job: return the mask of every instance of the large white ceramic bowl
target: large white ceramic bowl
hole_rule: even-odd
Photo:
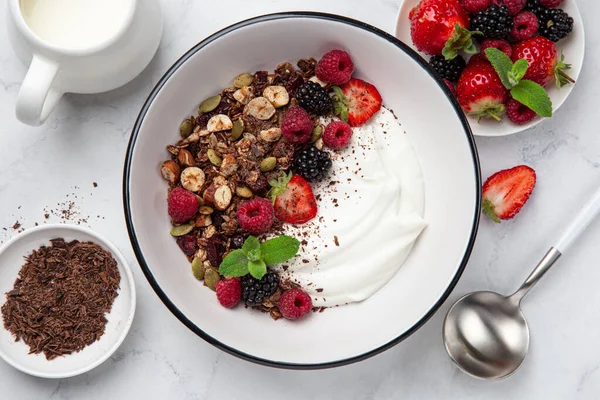
[[[557,43],[558,50],[564,52],[566,63],[571,64],[571,69],[566,72],[577,81],[579,77],[583,63],[585,51],[585,35],[582,18],[575,0],[566,0],[561,6],[575,21],[573,32],[566,38]],[[511,135],[531,128],[546,119],[537,117],[527,124],[521,125],[512,124],[506,117],[501,123],[494,120],[483,119],[479,122],[474,118],[469,117],[473,133],[477,136],[486,136],[490,137]],[[411,39],[409,13],[421,0],[403,0],[397,19],[395,35],[399,39],[407,44],[416,51]],[[553,111],[556,112],[566,100],[573,88],[574,84],[563,86],[560,90],[554,85],[550,85],[547,90],[553,105]],[[424,57],[429,60],[429,56],[419,53]]]
[[[111,311],[107,316],[108,321],[104,334],[100,339],[79,352],[48,361],[43,354],[29,354],[29,347],[21,341],[15,343],[14,336],[0,323],[0,357],[14,367],[28,374],[45,378],[66,378],[84,373],[96,367],[108,359],[119,347],[127,335],[133,321],[136,305],[136,292],[132,273],[126,261],[117,248],[104,238],[87,228],[66,224],[52,224],[29,229],[19,234],[3,245],[0,251],[0,307],[6,302],[5,293],[12,289],[21,267],[24,263],[24,256],[44,245],[50,245],[50,239],[62,238],[68,241],[74,240],[95,242],[111,253],[117,262],[121,280],[118,295],[114,301]]]
[[[134,128],[126,159],[124,178],[124,198],[126,217],[131,240],[141,266],[151,285],[165,304],[186,326],[215,346],[243,358],[269,365],[291,368],[320,368],[340,365],[366,358],[390,347],[412,334],[439,308],[454,287],[466,264],[475,238],[480,213],[480,175],[476,149],[467,121],[445,86],[432,78],[426,64],[417,54],[392,36],[364,23],[333,15],[314,13],[285,13],[264,16],[238,23],[211,36],[194,47],[175,63],[153,90],[142,109]],[[166,185],[159,172],[160,163],[167,157],[165,145],[177,141],[180,122],[194,112],[202,99],[232,84],[232,79],[241,72],[275,68],[277,64],[310,56],[319,57],[332,48],[344,48],[350,52],[356,65],[356,75],[372,82],[379,88],[386,105],[395,111],[414,146],[422,165],[425,183],[425,216],[428,226],[418,241],[410,258],[388,285],[366,301],[326,310],[296,322],[271,320],[268,315],[238,307],[231,311],[220,306],[213,293],[192,277],[189,263],[169,234],[170,226],[166,202]]]

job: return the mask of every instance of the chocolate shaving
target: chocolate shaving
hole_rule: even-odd
[[[79,351],[98,340],[104,334],[107,321],[105,314],[109,312],[118,293],[120,278],[117,263],[111,254],[95,243],[73,241],[68,243],[61,239],[53,239],[50,246],[43,246],[26,257],[13,289],[6,293],[7,300],[1,310],[5,328],[13,334],[17,342],[21,340],[30,347],[30,354],[38,354],[43,352],[48,360]]]

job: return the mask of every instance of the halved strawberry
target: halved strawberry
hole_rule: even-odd
[[[356,78],[353,78],[340,88],[336,87],[333,88],[334,92],[333,100],[336,114],[342,119],[348,122],[351,127],[360,126],[367,122],[382,106],[382,98],[376,87],[372,84]]]
[[[278,179],[270,181],[272,188],[269,194],[273,199],[275,216],[280,221],[293,224],[302,224],[307,222],[317,215],[317,204],[310,185],[305,179],[298,175],[293,175],[290,171],[289,175],[282,174]]]
[[[483,212],[499,224],[501,219],[507,220],[514,217],[528,200],[536,182],[536,172],[531,168],[525,165],[521,165],[509,169],[500,171],[489,177],[483,186]]]

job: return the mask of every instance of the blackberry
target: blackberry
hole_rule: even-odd
[[[293,172],[305,178],[307,181],[312,182],[320,180],[325,177],[332,165],[332,162],[328,153],[320,150],[313,146],[305,148],[296,152],[294,156],[294,162],[292,168]]]
[[[470,30],[482,32],[485,38],[489,38],[504,39],[508,37],[513,27],[513,21],[506,6],[499,6],[494,4],[486,9],[475,14],[471,21]]]
[[[443,79],[447,79],[452,82],[455,82],[459,79],[460,75],[466,64],[466,63],[463,57],[459,55],[455,58],[451,60],[446,60],[444,56],[440,55],[431,57],[429,62],[439,77]]]
[[[561,9],[548,8],[540,5],[539,0],[527,0],[526,9],[538,16],[539,26],[538,32],[543,36],[554,42],[557,42],[562,39],[567,37],[572,31],[574,22],[573,18]]]
[[[273,272],[268,272],[262,279],[258,280],[250,275],[247,275],[241,278],[242,292],[242,298],[248,306],[259,306],[277,290],[279,283],[279,276]]]
[[[306,81],[297,91],[296,98],[300,106],[309,112],[319,115],[324,115],[332,110],[332,101],[329,95],[320,85],[311,81]]]

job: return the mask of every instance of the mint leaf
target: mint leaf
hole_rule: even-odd
[[[249,236],[245,241],[241,248],[246,255],[252,250],[259,249],[260,249],[260,245],[259,241],[256,237],[252,236]]]
[[[221,263],[219,267],[219,274],[230,277],[240,277],[245,275],[249,273],[248,266],[248,259],[244,253],[243,249],[237,249],[228,254],[225,258]]]
[[[501,223],[501,221],[496,215],[494,212],[494,206],[491,202],[490,200],[484,200],[483,204],[482,205],[482,210],[484,214],[490,217],[493,221],[497,223]]]
[[[543,117],[552,117],[552,103],[547,93],[543,87],[533,81],[527,80],[521,80],[516,86],[511,89],[511,95],[514,99],[533,110],[537,114]]]
[[[260,280],[266,273],[267,272],[267,268],[265,262],[261,260],[257,260],[259,261],[251,261],[247,263],[247,265],[250,275],[251,275],[255,278]]]
[[[526,73],[528,69],[529,65],[528,61],[524,59],[519,59],[514,63],[512,67],[512,71],[511,72],[518,82],[519,81],[523,78]]]
[[[250,250],[247,254],[247,258],[251,261],[257,261],[261,260],[261,251],[259,247],[258,249],[254,249]]]
[[[513,68],[513,64],[510,58],[506,54],[499,50],[495,48],[489,48],[485,50],[486,56],[496,71],[501,80],[503,84],[507,89],[511,89],[514,85],[509,78],[509,72],[511,72]]]
[[[283,235],[266,241],[261,244],[261,248],[262,258],[267,265],[274,265],[282,263],[290,259],[296,255],[300,246],[300,242],[296,239],[292,237]]]

